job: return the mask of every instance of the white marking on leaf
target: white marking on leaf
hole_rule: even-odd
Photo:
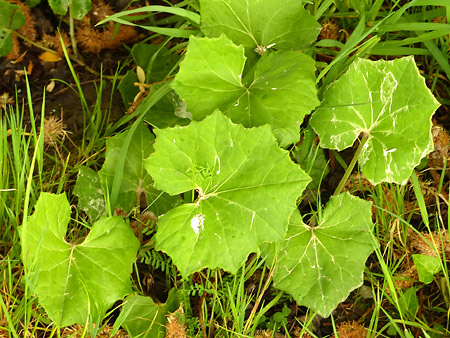
[[[221,166],[220,158],[216,155],[215,158],[215,163],[217,160],[218,164],[218,170],[216,172],[217,176],[218,175],[220,174]]]
[[[384,153],[385,157],[388,153],[392,153],[396,151],[398,149],[395,148],[393,148],[389,150],[384,150]]]
[[[204,219],[205,219],[204,215],[200,214],[196,214],[191,220],[191,227],[196,234],[198,235],[200,230],[204,230]]]

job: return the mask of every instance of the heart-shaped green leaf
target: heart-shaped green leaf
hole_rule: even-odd
[[[322,218],[317,226],[308,226],[303,223],[300,213],[297,211],[292,215],[285,240],[280,243],[264,244],[262,249],[267,254],[269,263],[277,255],[277,261],[274,272],[274,286],[291,294],[297,302],[310,308],[325,317],[329,316],[339,303],[345,300],[351,291],[362,284],[365,262],[374,249],[372,237],[371,204],[347,193],[343,193],[331,199],[323,211]],[[273,248],[278,248],[277,253]]]
[[[424,79],[419,73],[412,56],[390,61],[374,61],[359,59],[350,66],[349,70],[327,89],[321,106],[313,115],[310,122],[320,138],[321,147],[342,150],[351,146],[361,132],[368,135],[368,140],[359,157],[359,163],[365,175],[373,185],[384,181],[403,184],[408,180],[414,167],[418,165],[423,157],[434,148],[431,133],[431,116],[440,105],[426,86]]]
[[[249,129],[234,124],[220,112],[217,111],[200,122],[192,122],[189,126],[156,130],[155,152],[145,162],[145,166],[154,179],[156,187],[173,195],[195,189],[198,194],[197,199],[191,203],[181,205],[159,218],[156,238],[156,249],[167,252],[184,276],[206,267],[212,268],[219,267],[235,273],[249,254],[257,250],[260,242],[284,238],[290,214],[296,207],[296,201],[310,180],[301,168],[290,160],[288,152],[279,148],[268,126]]]
[[[441,257],[435,257],[419,254],[413,254],[412,257],[418,273],[419,275],[419,281],[423,283],[428,284],[433,281],[435,275],[441,271],[442,267]]]
[[[54,195],[46,193],[42,193],[36,205],[34,214],[27,220],[27,225],[20,228],[21,242],[24,262],[28,281],[48,315],[58,326],[66,326],[76,323],[85,324],[87,320],[96,322],[102,319],[106,311],[116,301],[131,292],[131,283],[130,276],[139,246],[139,242],[127,224],[119,217],[102,218],[92,226],[89,234],[81,244],[66,243],[65,236],[70,218],[70,207],[65,195]]]
[[[271,53],[261,58],[257,63],[248,84],[244,85],[241,80],[246,57],[242,46],[235,46],[225,35],[218,38],[203,38],[191,37],[185,59],[180,65],[180,69],[171,86],[186,103],[188,109],[194,120],[200,120],[216,109],[220,109],[236,123],[241,123],[246,127],[260,126],[265,124],[269,124],[282,147],[297,142],[299,138],[299,127],[305,115],[311,112],[319,103],[316,93],[315,82],[315,69],[314,60],[305,54],[294,52],[283,52]]]
[[[321,26],[303,7],[302,1],[294,0],[281,0],[277,1],[269,0],[200,0],[201,8],[202,30],[208,37],[217,37],[224,33],[237,44],[242,44],[246,47],[255,48],[262,54],[266,48],[273,48],[277,50],[302,50],[308,47],[318,36]]]

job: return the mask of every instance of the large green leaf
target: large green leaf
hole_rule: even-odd
[[[195,189],[198,194],[197,199],[191,203],[184,204],[168,212],[158,220],[158,230],[156,236],[156,249],[165,251],[172,258],[184,277],[205,267],[213,268],[220,267],[235,273],[249,254],[257,250],[260,243],[266,241],[280,240],[284,237],[290,215],[296,207],[296,201],[310,180],[301,168],[290,160],[288,152],[279,148],[268,126],[249,129],[234,124],[218,110],[200,122],[192,122],[189,126],[156,130],[155,152],[145,162],[145,166],[154,179],[156,187],[173,195]]]
[[[120,195],[116,206],[123,210],[128,211],[135,207],[140,205],[141,198],[141,194],[145,194],[146,202],[150,205],[149,209],[157,215],[161,214],[172,208],[179,198],[169,196],[155,189],[153,185],[153,181],[151,177],[144,168],[143,160],[149,156],[153,151],[153,147],[154,137],[144,124],[140,124],[134,132],[130,145],[126,154],[125,163],[120,189]],[[108,191],[111,191],[117,164],[121,156],[121,149],[127,133],[121,133],[108,139],[106,145],[106,154],[105,161],[102,168],[99,172],[100,178],[104,187],[108,187]]]
[[[263,251],[268,254],[268,262],[272,261],[277,254],[277,261],[274,273],[274,286],[291,294],[297,302],[310,308],[325,317],[329,316],[339,303],[345,300],[351,291],[362,284],[365,261],[374,249],[374,245],[372,239],[371,204],[347,193],[343,193],[331,199],[323,211],[322,218],[316,226],[309,226],[304,224],[298,210],[292,215],[285,240],[280,243],[264,244]]]
[[[424,80],[420,75],[412,56],[390,61],[374,61],[359,59],[350,66],[349,70],[327,89],[321,106],[312,116],[311,123],[320,138],[321,147],[342,150],[351,146],[361,132],[368,135],[368,140],[359,157],[359,163],[365,176],[374,184],[385,181],[403,184],[407,181],[414,167],[418,165],[423,157],[434,148],[431,133],[431,116],[440,105],[425,84]]]
[[[271,53],[261,58],[257,63],[248,84],[244,85],[242,81],[242,74],[246,58],[243,47],[234,45],[225,35],[218,38],[203,38],[191,37],[185,59],[180,66],[180,70],[172,83],[172,87],[186,103],[188,109],[194,120],[200,120],[216,109],[220,109],[236,123],[241,123],[246,127],[260,126],[266,124],[270,124],[281,146],[299,141],[299,127],[306,115],[319,104],[316,94],[314,71],[315,67],[313,59],[304,54],[296,52],[283,52]]]
[[[127,224],[119,217],[102,218],[92,226],[89,234],[81,244],[68,243],[65,239],[67,228],[70,218],[71,209],[65,195],[54,195],[43,192],[37,201],[34,214],[29,217],[26,227],[22,226],[20,230],[23,258],[29,284],[50,318],[59,326],[66,326],[76,323],[85,324],[87,320],[97,321],[102,319],[106,311],[117,300],[122,298],[131,291],[131,283],[130,276],[139,246],[139,242]]]
[[[246,47],[254,48],[259,47],[262,51],[271,47],[278,50],[301,50],[308,47],[318,36],[321,26],[303,7],[302,1],[294,0],[281,0],[277,1],[269,0],[200,0],[201,9],[202,29],[207,36],[214,37],[225,34],[237,44],[242,44]]]
[[[216,109],[222,109],[227,108],[246,92],[246,89],[242,83],[241,78],[246,58],[244,55],[244,48],[233,44],[225,35],[215,39],[192,37],[190,39],[185,58],[180,65],[180,69],[171,85],[171,86],[186,102],[192,114],[194,119],[199,120]]]

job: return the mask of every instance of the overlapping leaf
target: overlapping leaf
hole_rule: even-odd
[[[166,303],[160,304],[154,302],[151,297],[147,297],[138,295],[131,295],[125,299],[119,316],[116,321],[122,323],[121,325],[132,337],[149,338],[160,338],[165,337],[166,330],[167,314],[176,311],[180,304],[175,289],[172,289],[169,293]]]
[[[36,205],[34,214],[29,217],[26,228],[22,226],[20,229],[23,258],[29,283],[50,318],[59,326],[66,326],[76,323],[85,324],[88,319],[95,322],[102,319],[106,311],[116,301],[131,292],[131,283],[130,276],[132,268],[132,264],[135,260],[139,243],[129,226],[119,217],[102,218],[92,226],[89,234],[81,244],[73,244],[65,241],[65,236],[70,218],[70,207],[65,195],[54,195],[46,193],[42,193]]]
[[[329,172],[328,164],[323,151],[324,150],[313,144],[315,143],[316,135],[309,125],[303,132],[303,136],[300,144],[296,145],[292,150],[292,155],[295,160],[305,171],[312,178],[312,182],[308,185],[308,189],[314,189],[318,188],[322,180]]]
[[[82,20],[85,15],[92,9],[92,0],[48,0],[49,4],[55,14],[65,15],[70,5],[72,7],[70,15],[75,19]]]
[[[302,53],[294,52],[272,53],[262,58],[257,63],[248,84],[244,85],[242,79],[242,73],[246,59],[243,47],[234,45],[225,35],[214,39],[191,37],[185,59],[181,64],[179,72],[172,83],[172,87],[186,103],[188,109],[194,120],[200,120],[216,109],[220,109],[236,123],[241,123],[246,127],[260,126],[269,123],[281,146],[299,141],[299,126],[307,114],[319,104],[316,94],[314,69],[314,60]]]
[[[80,166],[76,183],[73,193],[78,197],[78,205],[87,215],[92,223],[97,220],[102,216],[106,214],[106,206],[104,193],[101,184],[98,172],[86,166]]]
[[[312,116],[311,123],[320,138],[320,146],[342,150],[351,146],[360,133],[368,134],[369,139],[359,157],[359,164],[367,178],[374,184],[384,181],[404,184],[409,177],[413,169],[427,153],[434,149],[431,134],[431,117],[439,104],[425,84],[424,80],[420,75],[412,56],[392,61],[374,61],[360,59],[353,63],[347,72],[326,90],[322,105]]]
[[[170,52],[166,47],[154,44],[142,43],[134,45],[131,52],[136,63],[138,65],[144,70],[147,84],[148,83],[163,81],[176,64],[180,57],[178,54]]]
[[[234,273],[245,260],[249,253],[256,251],[260,242],[284,238],[289,217],[296,206],[296,201],[310,180],[301,168],[291,161],[287,152],[279,148],[268,126],[249,129],[234,124],[220,112],[217,111],[200,122],[192,122],[189,126],[155,130],[157,137],[155,144],[155,151],[145,163],[146,168],[153,177],[156,187],[173,195],[195,189],[199,197],[192,203],[184,204],[166,213],[159,219],[156,237],[157,249],[167,252],[184,276],[206,267],[212,268],[219,267]]]
[[[217,37],[224,33],[236,43],[252,48],[260,47],[265,48],[274,48],[278,50],[301,50],[308,47],[317,37],[321,27],[317,22],[303,7],[302,1],[292,0],[262,0],[258,1],[250,0],[200,0],[201,8],[202,30],[208,37]]]
[[[371,232],[373,227],[371,220],[371,203],[352,196],[347,193],[343,193],[331,199],[324,210],[322,218],[317,226],[308,226],[303,223],[300,213],[297,211],[292,215],[285,241],[281,242],[279,249],[274,253],[275,244],[264,244],[263,249],[268,255],[268,261],[272,261],[277,253],[277,263],[274,273],[274,286],[291,294],[297,302],[310,308],[325,317],[329,316],[339,303],[345,300],[351,291],[362,284],[365,261],[374,249]]]
[[[4,0],[0,0],[0,56],[4,56],[11,52],[13,45],[13,40],[11,35],[10,30],[17,30],[25,24],[25,18],[20,8],[17,4],[13,4],[8,2]]]
[[[154,188],[152,179],[144,168],[143,160],[149,156],[153,151],[153,147],[154,137],[144,124],[140,124],[135,131],[131,140],[125,159],[125,164],[120,189],[120,197],[116,206],[126,211],[140,205],[141,195],[145,196],[147,204],[151,204],[149,209],[158,215],[163,213],[171,208],[178,198],[169,196]],[[122,155],[121,149],[127,133],[124,133],[113,136],[107,140],[105,161],[102,168],[99,172],[100,179],[104,185],[108,187],[108,191],[111,191],[117,163]]]

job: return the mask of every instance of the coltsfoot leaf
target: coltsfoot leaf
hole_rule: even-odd
[[[130,276],[139,246],[139,242],[130,228],[120,217],[103,217],[93,225],[88,235],[81,244],[73,244],[66,241],[65,236],[70,218],[70,207],[65,195],[57,195],[42,193],[37,201],[34,214],[29,217],[26,226],[21,226],[20,231],[23,259],[27,275],[27,280],[50,318],[59,326],[67,326],[75,323],[84,324],[89,320],[96,322],[102,319],[105,313],[115,302],[131,292],[131,283]]]
[[[363,172],[372,184],[384,182],[406,183],[414,167],[418,165],[423,157],[433,149],[433,142],[431,134],[431,116],[440,105],[427,87],[416,66],[412,56],[390,61],[374,61],[359,59],[350,66],[349,70],[327,89],[321,106],[313,115],[310,122],[320,138],[320,146],[340,150],[351,146],[361,132],[368,135],[368,140],[359,157],[359,164]]]
[[[322,26],[303,8],[303,1],[291,0],[281,0],[277,1],[269,0],[200,0],[201,7],[202,30],[208,37],[216,37],[224,33],[236,43],[254,49],[263,54],[265,49],[272,48],[279,50],[302,50],[310,46],[316,39]]]
[[[223,113],[230,117],[233,122],[242,124],[246,127],[251,127],[269,124],[282,147],[286,146],[299,140],[299,127],[306,115],[319,104],[316,93],[315,82],[315,64],[313,59],[302,53],[292,51],[271,53],[263,57],[257,62],[251,79],[244,85],[242,79],[242,73],[246,59],[243,47],[235,45],[224,35],[218,38],[203,38],[191,37],[185,58],[171,86],[185,102],[194,120],[201,120],[216,109],[220,109]]]
[[[289,218],[296,206],[296,201],[310,180],[309,176],[297,165],[290,160],[288,152],[279,148],[268,125],[250,129],[234,124],[218,110],[200,122],[192,122],[189,126],[154,130],[157,136],[154,146],[155,151],[145,162],[145,166],[154,179],[156,187],[172,195],[194,190],[198,193],[197,199],[191,203],[184,204],[159,217],[156,238],[156,249],[164,251],[171,257],[184,277],[205,267],[213,268],[220,267],[231,272],[236,272],[249,254],[258,250],[258,245],[263,242],[284,239]]]
[[[277,253],[277,261],[274,272],[274,286],[291,294],[298,303],[308,307],[325,317],[329,316],[339,303],[345,300],[350,292],[362,284],[365,262],[374,249],[372,238],[371,203],[352,196],[347,192],[331,198],[324,210],[322,218],[317,226],[312,227],[304,224],[298,210],[292,215],[285,240],[281,242],[276,254],[274,250],[275,244],[264,244],[262,249],[268,256],[268,262],[272,261]]]

